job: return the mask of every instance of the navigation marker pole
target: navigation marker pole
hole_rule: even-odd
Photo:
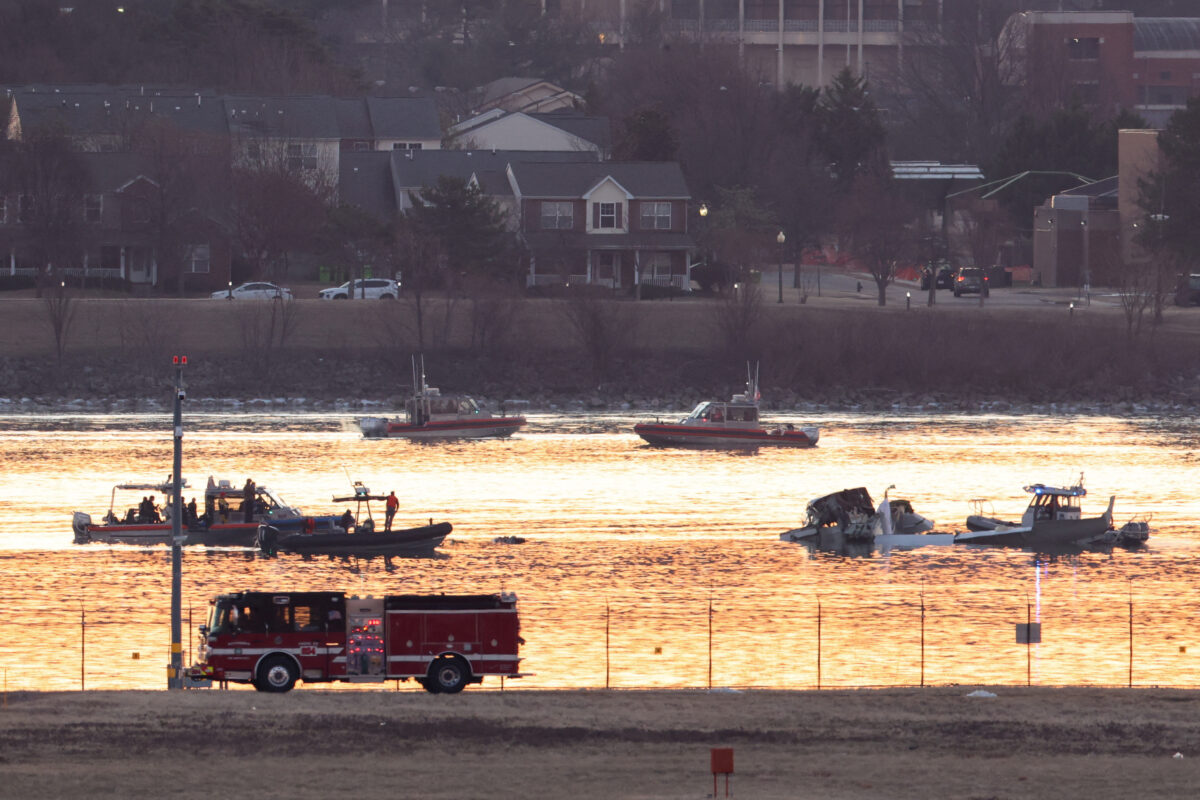
[[[173,464],[171,488],[172,551],[171,628],[171,658],[168,673],[168,689],[183,689],[182,636],[181,625],[182,604],[181,593],[182,549],[183,537],[182,524],[181,471],[183,430],[182,423],[182,402],[186,396],[183,385],[183,368],[187,363],[187,356],[174,356],[173,361],[176,371],[176,376],[173,421]]]

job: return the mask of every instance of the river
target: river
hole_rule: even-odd
[[[532,415],[527,429],[511,439],[430,445],[360,438],[350,414],[185,414],[184,476],[199,488],[211,473],[240,487],[248,476],[309,512],[328,512],[353,479],[401,499],[398,523],[449,520],[455,529],[435,558],[352,559],[265,557],[253,552],[186,548],[182,565],[186,648],[191,650],[211,596],[238,589],[339,590],[358,594],[513,591],[520,596],[526,677],[504,688],[823,687],[941,684],[1195,685],[1197,681],[1200,492],[1196,492],[1197,419],[1082,416],[975,416],[836,414],[774,418],[822,427],[819,447],[742,453],[648,448],[632,434],[630,415]],[[56,414],[0,416],[0,570],[5,588],[0,614],[0,669],[7,690],[164,689],[169,654],[170,562],[169,549],[73,544],[69,518],[75,509],[102,516],[116,482],[165,480],[171,465],[170,417],[159,415]],[[865,485],[878,501],[889,484],[943,531],[962,530],[970,498],[990,497],[998,515],[1017,518],[1027,502],[1023,484],[1072,484],[1083,471],[1089,492],[1083,512],[1097,516],[1116,494],[1116,520],[1152,514],[1152,537],[1144,548],[1043,557],[1019,550],[949,545],[844,556],[779,541],[778,534],[800,524],[806,499],[843,488]],[[1041,644],[1016,644],[1015,624],[1042,622]],[[501,536],[524,536],[525,544],[496,544]]]

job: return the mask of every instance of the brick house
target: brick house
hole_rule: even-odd
[[[530,254],[526,285],[585,284],[632,290],[644,283],[690,289],[689,255],[696,245],[688,231],[687,212],[690,196],[679,165],[673,162],[594,162],[558,163],[513,162],[506,169],[519,219],[519,234]]]

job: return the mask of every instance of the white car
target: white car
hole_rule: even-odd
[[[212,292],[210,296],[213,299],[276,299],[291,300],[293,296],[290,289],[266,282],[249,282],[229,289]]]
[[[319,294],[320,298],[326,300],[355,299],[396,299],[399,295],[399,285],[397,281],[388,279],[357,279],[338,286],[321,290]]]

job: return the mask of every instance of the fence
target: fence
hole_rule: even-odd
[[[724,687],[755,689],[839,689],[963,684],[978,685],[1196,686],[1195,665],[1187,651],[1200,606],[1177,599],[1108,596],[1099,603],[1049,605],[1035,597],[947,599],[938,592],[905,598],[881,597],[872,600],[840,594],[790,598],[720,593],[708,598],[673,599],[652,603],[597,602],[577,606],[537,599],[521,603],[525,679],[505,684],[507,689],[698,689]],[[164,689],[170,624],[166,610],[134,617],[74,604],[48,609],[45,619],[22,619],[0,614],[7,645],[0,664],[8,690]],[[185,609],[185,663],[191,663],[199,620]]]

